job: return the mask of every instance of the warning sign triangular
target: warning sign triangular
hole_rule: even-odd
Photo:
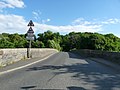
[[[32,21],[31,19],[28,25],[29,26],[34,26],[33,22]]]

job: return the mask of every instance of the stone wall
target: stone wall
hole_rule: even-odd
[[[31,57],[33,58],[38,57],[42,57],[47,56],[54,53],[58,52],[58,50],[54,49],[48,49],[50,48],[43,49],[45,48],[37,49],[33,48],[32,50],[31,48]]]
[[[89,57],[98,58],[102,58],[106,60],[107,60],[120,64],[120,52],[109,52],[105,51],[93,50],[84,49],[82,50],[77,50],[71,51],[78,54],[84,57]]]
[[[18,48],[16,49],[0,49],[0,66],[5,66],[9,64],[11,64],[18,61],[27,59],[27,48]],[[34,50],[32,47],[31,52],[31,58],[39,57],[43,57],[57,52],[57,50],[55,49],[51,49],[47,48],[41,49],[34,48]]]

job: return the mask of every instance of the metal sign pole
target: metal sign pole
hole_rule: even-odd
[[[29,42],[29,47],[27,49],[27,57],[30,58],[31,56],[31,39]]]
[[[30,39],[29,46],[29,59],[31,56],[31,41]]]

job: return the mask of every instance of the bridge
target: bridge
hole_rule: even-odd
[[[53,49],[40,50],[34,49],[32,51],[34,55],[33,55],[31,59],[26,60],[26,53],[25,55],[26,49],[22,50],[18,49],[20,50],[13,50],[14,52],[16,51],[17,55],[19,52],[19,56],[18,56],[10,50],[1,50],[0,53],[1,57],[0,58],[5,60],[6,59],[2,65],[6,65],[7,61],[10,61],[12,56],[12,60],[16,58],[17,62],[15,60],[14,63],[5,67],[0,68],[0,90],[50,90],[99,90],[120,90],[120,66],[111,62],[107,61],[109,56],[111,58],[116,56],[119,61],[119,53],[115,53],[95,51],[91,51],[85,50],[69,52],[59,52]],[[23,54],[24,58],[21,59],[23,60],[19,60],[19,57],[22,57]],[[11,55],[7,54],[11,52]],[[105,55],[108,55],[108,57],[105,57]],[[100,59],[100,57],[104,58],[104,59]],[[44,52],[44,53],[41,52],[45,51]],[[106,58],[107,60],[104,60]],[[1,56],[4,55],[6,56]],[[42,57],[39,56],[41,55]]]

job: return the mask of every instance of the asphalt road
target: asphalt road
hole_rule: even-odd
[[[120,72],[107,66],[91,60],[84,58],[82,58],[74,54],[65,52],[60,52],[43,61],[33,65],[27,67],[22,69],[11,72],[1,75],[0,76],[0,90],[50,90],[73,90],[120,90]]]

